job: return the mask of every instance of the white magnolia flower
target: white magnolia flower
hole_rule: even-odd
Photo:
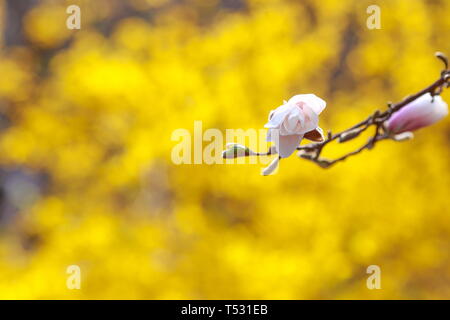
[[[281,106],[269,113],[269,122],[264,126],[269,129],[267,137],[267,141],[272,141],[275,145],[278,153],[281,158],[289,157],[296,149],[303,137],[315,141],[322,141],[323,137],[322,130],[318,127],[319,115],[326,106],[326,102],[320,98],[313,94],[303,94],[299,95],[295,95]]]

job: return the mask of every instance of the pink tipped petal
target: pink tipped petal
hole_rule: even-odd
[[[324,110],[326,106],[326,102],[322,99],[318,97],[314,94],[299,94],[301,95],[296,95],[291,98],[288,102],[288,103],[292,103],[296,104],[301,102],[307,105],[318,115]]]
[[[293,133],[295,130],[299,121],[299,110],[292,112],[287,118],[285,122],[285,126],[288,131]]]
[[[289,156],[293,153],[305,134],[314,130],[318,127],[319,114],[325,107],[327,103],[313,94],[304,94],[302,95],[296,95],[283,105],[270,112],[269,120],[265,127],[269,129],[267,136],[267,141],[274,142],[280,156],[284,158]]]
[[[318,125],[319,119],[318,115],[308,106],[304,106],[303,108],[305,120],[301,132],[297,132],[300,133],[305,134],[305,133],[315,129]]]
[[[407,105],[392,115],[392,116],[387,122],[386,126],[389,132],[394,133],[399,133],[407,131],[414,131],[433,124],[443,118],[448,114],[448,106],[442,99],[440,96],[435,96],[433,102],[431,96],[428,92]]]
[[[274,142],[276,147],[279,155],[283,158],[289,157],[296,149],[297,147],[300,143],[303,137],[303,135],[279,135],[278,140],[277,138]]]

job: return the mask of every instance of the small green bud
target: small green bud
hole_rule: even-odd
[[[239,144],[231,143],[227,145],[228,149],[224,151],[223,150],[222,157],[228,159],[252,155],[256,154],[254,152],[249,149],[249,148]]]

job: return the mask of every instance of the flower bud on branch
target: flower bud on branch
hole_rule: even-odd
[[[230,159],[247,156],[253,155],[257,155],[257,153],[251,150],[247,147],[239,144],[234,143],[230,143],[228,144],[227,145],[228,149],[222,152],[222,157],[226,159]]]

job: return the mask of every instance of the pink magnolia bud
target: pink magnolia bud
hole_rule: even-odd
[[[414,131],[433,124],[443,118],[448,114],[448,106],[439,95],[433,97],[428,93],[426,93],[394,113],[391,118],[387,120],[386,127],[389,132],[395,134],[410,131]]]

